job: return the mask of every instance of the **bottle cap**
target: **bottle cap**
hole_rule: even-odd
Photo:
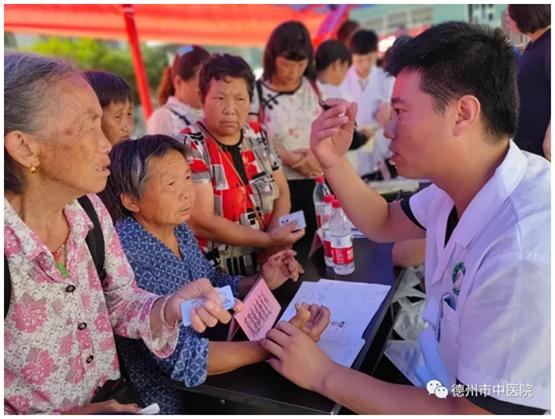
[[[316,183],[324,183],[325,181],[324,176],[319,176],[314,179]]]
[[[335,208],[341,208],[340,201],[337,199],[333,199],[332,203],[332,207]]]
[[[324,202],[327,203],[332,203],[335,198],[334,195],[328,194],[330,195],[325,195],[324,198]]]

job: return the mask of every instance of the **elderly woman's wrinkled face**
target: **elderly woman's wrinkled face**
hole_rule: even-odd
[[[86,81],[79,76],[74,75],[56,82],[51,91],[52,97],[46,108],[42,110],[39,119],[44,122],[42,128],[34,134],[37,138],[36,142],[39,153],[39,173],[57,192],[64,188],[71,195],[77,197],[87,193],[96,193],[103,190],[110,172],[108,168],[110,161],[108,154],[111,147],[101,128],[101,121],[102,111],[95,93]]]
[[[123,102],[112,102],[104,108],[101,123],[102,129],[105,135],[112,145],[114,145],[130,137],[134,128],[133,104],[128,101]]]
[[[156,228],[179,225],[188,221],[191,215],[195,197],[191,171],[183,155],[177,151],[173,150],[159,158],[153,158],[148,163],[147,172],[142,190],[141,197],[137,202],[138,210],[135,214],[139,221]]]
[[[209,130],[221,140],[233,140],[239,135],[240,131],[247,121],[250,103],[247,85],[247,82],[242,78],[237,78],[227,77],[221,80],[212,80],[204,101],[203,107],[205,116],[205,121]]]

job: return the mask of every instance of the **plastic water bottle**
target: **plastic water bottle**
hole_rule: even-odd
[[[354,254],[350,224],[337,199],[332,202],[333,211],[329,223],[329,234],[331,245],[333,264],[334,271],[336,275],[350,275],[354,270]]]
[[[324,250],[324,258],[326,266],[333,267],[333,263],[331,245],[329,230],[329,221],[331,217],[332,207],[332,203],[335,198],[333,195],[327,195],[324,197],[325,205],[325,214],[322,220],[322,231]]]
[[[322,218],[325,214],[325,207],[326,205],[324,200],[325,196],[331,194],[331,193],[328,187],[325,183],[325,180],[323,176],[315,177],[315,185],[313,193],[313,199],[316,217],[317,224],[317,228],[320,228],[322,225]]]

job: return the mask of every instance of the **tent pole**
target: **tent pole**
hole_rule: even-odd
[[[328,15],[326,19],[324,19],[319,28],[316,40],[316,47],[322,42],[333,37],[339,26],[342,22],[348,18],[352,5],[342,4],[335,10]]]
[[[152,106],[149,89],[144,66],[141,54],[138,35],[135,23],[133,6],[129,4],[124,4],[123,7],[124,16],[128,40],[131,52],[136,80],[140,98],[142,104],[145,122],[152,113]]]

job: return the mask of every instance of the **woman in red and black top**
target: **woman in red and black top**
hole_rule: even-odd
[[[295,225],[279,226],[278,218],[290,212],[290,197],[288,185],[279,159],[257,123],[247,123],[249,107],[254,85],[254,76],[248,64],[241,58],[228,55],[215,54],[204,64],[199,77],[199,85],[205,115],[204,119],[183,130],[185,144],[189,152],[189,163],[191,167],[197,196],[191,221],[191,226],[208,258],[214,261],[222,269],[232,274],[249,275],[257,271],[260,263],[267,255],[282,247],[291,245],[304,235],[304,230],[294,231]]]

